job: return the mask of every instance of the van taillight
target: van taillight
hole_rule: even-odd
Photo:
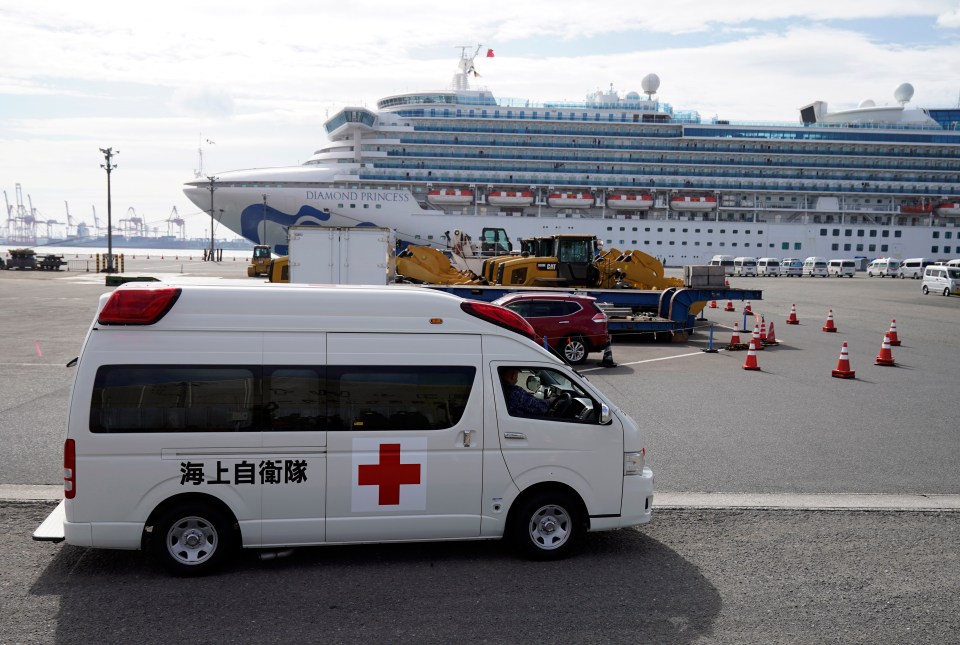
[[[66,439],[64,447],[64,495],[66,499],[74,499],[76,491],[76,473],[75,466],[76,462],[75,451],[75,441],[72,439]]]
[[[535,341],[537,341],[535,331],[528,321],[515,312],[502,306],[471,300],[466,300],[461,303],[461,309],[467,313],[497,325],[525,336]]]
[[[148,325],[156,323],[171,309],[181,294],[181,288],[171,287],[154,288],[137,285],[127,285],[115,290],[98,316],[98,323],[102,325]]]

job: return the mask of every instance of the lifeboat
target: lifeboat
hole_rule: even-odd
[[[679,211],[707,211],[715,209],[717,205],[717,199],[712,196],[677,196],[670,199],[670,206],[672,210]]]
[[[595,205],[595,200],[593,194],[589,192],[569,192],[567,193],[553,193],[549,195],[547,200],[550,207],[559,208],[587,208]]]
[[[612,209],[631,210],[642,210],[649,209],[653,204],[653,196],[648,194],[610,194],[607,199],[607,207]]]
[[[534,195],[530,192],[508,191],[494,191],[487,194],[487,203],[494,206],[527,206],[533,203],[534,199]]]
[[[900,207],[900,212],[906,214],[929,214],[933,212],[934,206],[932,203],[924,203],[917,202],[913,203],[902,204]]]
[[[936,205],[935,211],[938,215],[945,216],[960,216],[960,200],[954,200],[952,201],[942,202]]]
[[[473,202],[473,191],[465,189],[448,189],[431,190],[426,197],[428,201],[433,204],[456,205],[469,204]]]

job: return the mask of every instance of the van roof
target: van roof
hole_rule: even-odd
[[[129,283],[120,286],[113,292],[101,296],[94,328],[140,331],[159,330],[208,331],[308,331],[430,333],[482,333],[515,336],[522,335],[464,311],[460,304],[468,301],[448,293],[418,286],[367,286],[246,283],[237,280],[237,284],[207,284]],[[178,288],[179,292],[156,322],[145,325],[102,325],[99,318],[109,299],[116,293],[136,296],[138,292],[167,290]]]

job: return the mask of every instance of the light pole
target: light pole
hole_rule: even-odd
[[[266,244],[266,236],[267,228],[266,230],[267,212],[267,194],[262,194],[263,204],[263,222],[262,220],[263,231],[261,239],[261,244]]]
[[[101,167],[105,169],[107,174],[107,212],[108,218],[107,235],[108,247],[107,262],[104,271],[110,273],[114,273],[114,262],[112,250],[112,216],[111,183],[111,173],[117,166],[112,163],[112,157],[120,152],[118,151],[114,152],[111,148],[101,148],[99,151],[105,155],[106,164],[101,164]]]
[[[209,187],[210,195],[210,206],[211,228],[211,242],[209,259],[213,262],[214,256],[214,248],[215,244],[214,235],[214,200],[215,182],[217,178],[214,176],[206,176],[210,183]]]

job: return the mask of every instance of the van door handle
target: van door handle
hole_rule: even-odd
[[[525,433],[517,432],[504,432],[503,437],[507,439],[514,439],[527,440]]]
[[[471,435],[472,431],[469,429],[465,429],[463,435],[464,433],[464,437],[463,446],[466,447],[470,447],[471,443]]]

